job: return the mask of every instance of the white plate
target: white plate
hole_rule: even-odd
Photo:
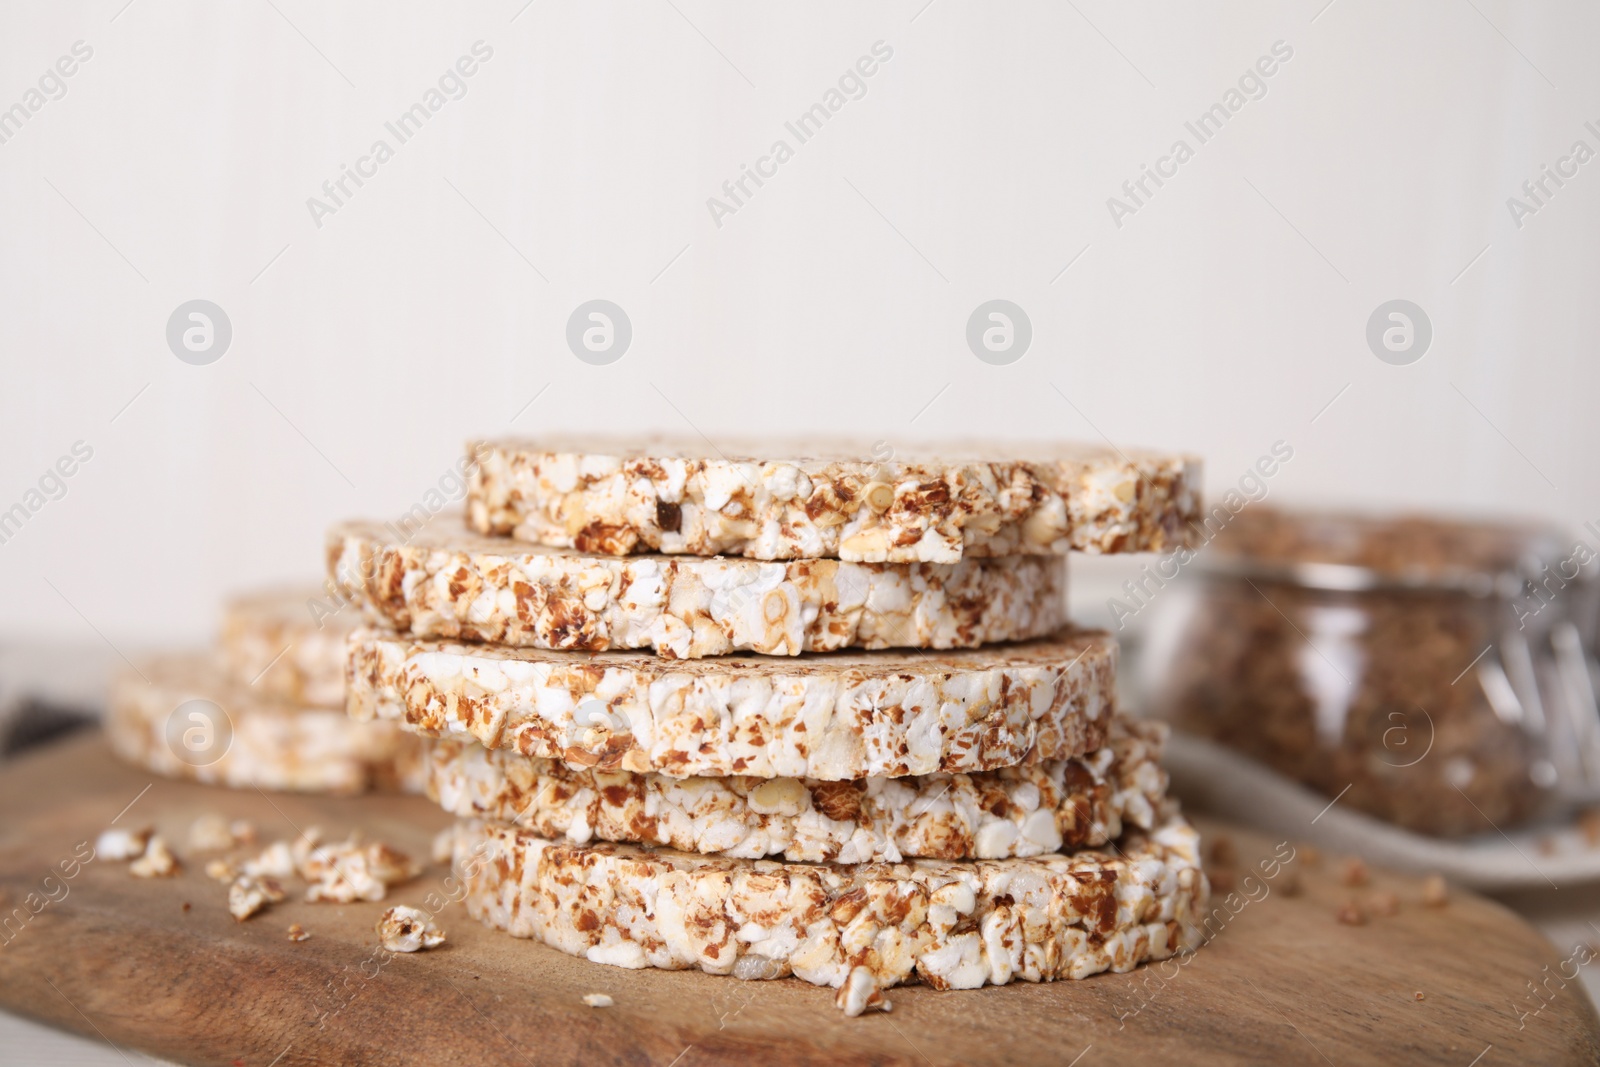
[[[1378,866],[1424,874],[1437,873],[1462,886],[1492,892],[1520,889],[1550,889],[1600,881],[1600,848],[1591,845],[1569,818],[1463,839],[1440,839],[1412,833],[1344,807],[1238,753],[1214,743],[1174,732],[1169,740],[1165,762],[1172,779],[1173,792],[1190,808],[1332,852],[1359,855]]]

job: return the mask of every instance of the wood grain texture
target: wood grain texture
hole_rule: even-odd
[[[373,923],[386,904],[314,905],[290,901],[239,925],[226,914],[224,886],[206,879],[197,858],[173,881],[134,880],[124,864],[95,859],[70,879],[45,885],[46,876],[134,801],[117,825],[156,825],[184,852],[191,819],[207,810],[256,821],[266,842],[314,824],[339,836],[354,827],[424,858],[445,817],[424,800],[395,797],[328,798],[227,791],[157,779],[114,763],[99,738],[81,738],[11,764],[0,775],[0,920],[21,908],[0,943],[0,1006],[96,1037],[197,1064],[544,1064],[1023,1064],[1186,1063],[1470,1064],[1524,1063],[1569,1064],[1600,1062],[1600,1020],[1575,982],[1533,999],[1528,984],[1551,976],[1564,956],[1500,905],[1457,891],[1443,909],[1422,907],[1418,881],[1375,873],[1370,886],[1347,889],[1331,856],[1314,866],[1303,852],[1236,912],[1217,922],[1214,938],[1185,964],[1070,982],[939,993],[920,986],[892,990],[893,1012],[846,1020],[833,1008],[831,992],[792,980],[752,983],[688,972],[627,971],[596,965],[481,928],[453,904],[439,915],[450,939],[443,949],[377,963]],[[1277,843],[1203,822],[1211,837],[1228,837],[1238,860],[1217,865],[1221,886],[1257,887],[1241,877]],[[1395,892],[1400,913],[1349,927],[1334,919],[1340,903]],[[419,904],[449,873],[432,865],[387,903]],[[609,993],[616,1006],[594,1010],[580,1001],[587,992]],[[31,915],[28,894],[48,891],[59,898]],[[292,944],[284,931],[296,921],[313,939]]]

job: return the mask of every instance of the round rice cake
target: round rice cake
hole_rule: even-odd
[[[1199,834],[1177,814],[1169,813],[1154,831],[1126,835],[1113,849],[990,861],[917,860],[844,866],[711,857],[632,845],[555,843],[516,827],[464,819],[453,834],[453,857],[469,914],[488,925],[598,963],[633,968],[690,969],[748,979],[793,977],[838,990],[835,1002],[849,1015],[883,1004],[883,989],[918,980],[943,990],[1022,981],[1079,979],[1108,970],[1121,972],[1198,947],[1209,890],[1199,859]]]
[[[1012,556],[947,563],[852,563],[831,559],[770,562],[739,558],[593,555],[479,535],[453,523],[437,523],[418,529],[351,521],[329,531],[328,571],[335,585],[377,624],[414,636],[563,650],[648,649],[670,658],[697,658],[746,651],[779,656],[854,648],[961,648],[1046,636],[1066,624],[1066,560],[1048,556]]]
[[[955,562],[967,556],[1169,551],[1190,543],[1191,524],[1201,519],[1201,462],[1192,456],[1073,444],[971,443],[902,449],[856,442],[729,443],[725,451],[703,441],[600,438],[591,440],[515,439],[471,442],[467,504],[470,523],[477,531],[586,552],[621,555],[645,551],[706,556],[725,554],[768,560],[830,558],[859,562]]]
[[[898,862],[904,858],[1005,859],[1107,845],[1127,829],[1152,830],[1165,801],[1168,777],[1160,765],[1166,726],[1115,716],[1107,745],[1087,755],[989,771],[838,782],[788,778],[671,778],[660,774],[571,768],[561,762],[483,748],[475,742],[444,739],[426,742],[423,763],[426,794],[453,815],[514,824],[539,836],[582,845],[594,840],[637,843],[734,858],[780,857],[793,862]]]
[[[124,760],[161,776],[229,786],[305,792],[356,793],[375,788],[422,792],[421,741],[389,723],[356,723],[338,708],[310,707],[284,701],[236,683],[209,653],[191,653],[151,658],[118,675],[112,683],[104,726],[111,748]]]
[[[361,620],[359,611],[328,608],[326,591],[315,587],[260,591],[234,597],[225,604],[218,646],[223,660],[235,683],[302,705],[338,708],[344,704],[344,653],[347,636]]]
[[[636,652],[574,653],[421,640],[367,630],[353,632],[348,647],[348,712],[356,719],[388,718],[426,736],[470,737],[488,748],[502,748],[579,767],[665,774],[677,778],[738,775],[830,781],[985,770],[1044,760],[1069,759],[1104,746],[1115,702],[1116,641],[1103,631],[1068,628],[1049,638],[976,650],[841,652],[778,658],[747,655],[676,661]]]

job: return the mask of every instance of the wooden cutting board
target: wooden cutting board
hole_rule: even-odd
[[[1219,885],[1238,884],[1234,913],[1220,890],[1213,939],[1185,964],[1070,982],[942,993],[916,986],[891,990],[893,1012],[846,1019],[832,1007],[832,993],[794,980],[755,983],[688,972],[628,971],[589,963],[479,927],[456,905],[443,912],[447,946],[377,965],[373,923],[386,904],[329,905],[287,902],[240,925],[226,913],[225,887],[204,877],[200,856],[174,880],[137,880],[122,863],[94,859],[63,880],[58,865],[109,825],[155,826],[187,854],[187,827],[206,810],[253,820],[267,842],[316,824],[336,836],[355,828],[423,858],[445,817],[421,798],[336,799],[213,789],[161,780],[117,764],[97,737],[82,737],[20,760],[0,774],[0,920],[12,916],[0,947],[0,1006],[91,1036],[184,1062],[225,1065],[388,1064],[943,1064],[1276,1063],[1489,1065],[1600,1063],[1600,1021],[1578,985],[1553,977],[1566,957],[1504,907],[1459,891],[1442,907],[1423,907],[1419,881],[1375,872],[1365,888],[1341,885],[1342,858],[1299,854],[1268,882],[1242,879],[1278,842],[1208,823],[1207,838],[1236,858],[1213,866]],[[1348,926],[1335,918],[1343,903],[1389,892],[1398,897],[1399,913]],[[388,903],[420,903],[449,873],[435,864]],[[615,1006],[590,1009],[580,999],[592,991],[611,995]],[[313,938],[296,944],[284,936],[289,923],[301,923]],[[1541,1000],[1529,985],[1549,979]]]

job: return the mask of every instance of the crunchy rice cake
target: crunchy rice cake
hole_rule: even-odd
[[[1187,542],[1190,522],[1200,518],[1201,462],[1192,456],[1070,444],[970,443],[903,450],[857,442],[730,444],[726,453],[705,442],[601,438],[590,440],[515,439],[470,442],[468,518],[477,531],[604,555],[651,551],[709,556],[723,554],[765,559],[837,558],[860,562],[955,562],[966,556],[1171,550]]]
[[[326,595],[322,589],[309,586],[251,593],[232,598],[225,606],[219,644],[223,661],[237,683],[298,704],[337,708],[344,704],[344,650],[348,633],[361,621],[359,612],[347,611],[320,617],[309,606]]]
[[[208,653],[166,655],[141,662],[136,671],[124,672],[113,680],[104,727],[112,749],[123,759],[162,776],[230,786],[309,792],[352,793],[372,788],[396,788],[418,793],[423,788],[420,741],[387,723],[354,723],[339,709],[308,707],[285,702],[235,683]],[[181,707],[192,700],[208,703],[185,710]]]
[[[745,979],[793,976],[838,990],[837,1002],[849,1015],[882,1004],[882,989],[920,980],[940,989],[1084,977],[1107,970],[1121,971],[1197,947],[1202,938],[1196,923],[1209,895],[1199,858],[1199,834],[1180,817],[1171,813],[1153,833],[1126,835],[1116,849],[1022,859],[965,861],[921,860],[851,866],[800,864],[712,857],[624,844],[558,844],[513,827],[464,819],[455,830],[453,851],[469,914],[486,924],[596,962],[632,968],[698,969]]]
[[[748,655],[676,661],[636,652],[579,653],[452,644],[357,630],[348,648],[348,711],[355,719],[389,718],[427,736],[470,736],[486,746],[603,770],[655,771],[674,777],[742,775],[837,780],[994,769],[1026,762],[1070,758],[1103,747],[1113,713],[1117,643],[1103,631],[1068,628],[1048,639],[983,649],[935,653],[903,652],[828,653],[781,659]]]
[[[377,623],[417,636],[563,650],[649,649],[672,658],[695,658],[745,651],[783,655],[848,648],[953,648],[1046,636],[1066,624],[1066,560],[1047,556],[1012,556],[955,563],[870,564],[825,560],[769,562],[738,558],[585,556],[568,550],[481,536],[454,524],[436,524],[411,533],[366,521],[336,526],[328,535],[328,570],[335,583]]]
[[[1165,799],[1168,779],[1159,762],[1167,729],[1119,716],[1113,718],[1109,744],[1085,756],[983,772],[837,782],[742,777],[677,779],[655,774],[571,769],[560,763],[454,740],[427,742],[424,759],[426,793],[452,814],[515,824],[539,836],[583,845],[595,840],[633,842],[735,858],[780,857],[795,862],[899,862],[903,857],[1005,859],[1108,844],[1128,827],[1151,831]]]

